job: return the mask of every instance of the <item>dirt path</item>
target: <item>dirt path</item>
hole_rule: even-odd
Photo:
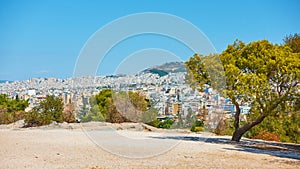
[[[295,152],[276,150],[266,150],[258,149],[240,144],[229,144],[229,137],[220,137],[195,134],[172,133],[146,132],[139,131],[117,130],[111,131],[105,128],[84,132],[78,128],[73,130],[67,129],[0,129],[0,168],[6,169],[15,168],[47,168],[51,169],[56,168],[292,168],[290,169],[300,168],[300,155]],[[245,142],[244,144],[251,145]]]

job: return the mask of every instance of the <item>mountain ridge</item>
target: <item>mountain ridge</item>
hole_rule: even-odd
[[[164,76],[170,73],[186,72],[186,68],[185,67],[184,62],[169,62],[167,63],[155,66],[153,66],[142,71],[142,72],[146,73],[150,73],[157,74],[160,76]]]

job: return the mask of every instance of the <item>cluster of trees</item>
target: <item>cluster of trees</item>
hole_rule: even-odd
[[[25,121],[26,127],[38,126],[45,125],[49,124],[54,121],[59,123],[62,122],[67,122],[71,123],[76,122],[76,119],[75,108],[73,104],[68,104],[64,105],[62,99],[58,97],[48,96],[46,96],[46,99],[40,102],[40,104],[32,109],[30,112],[26,113],[25,117]]]
[[[63,114],[63,103],[61,98],[50,96],[46,96],[46,99],[40,102],[40,104],[36,107],[33,108],[32,111],[28,112],[25,118],[25,122],[27,127],[44,125],[50,124],[53,121],[59,122],[63,122],[62,116]]]
[[[113,123],[132,122],[142,122],[153,126],[159,128],[163,128],[167,129],[172,128],[192,128],[192,131],[203,131],[203,122],[198,122],[194,113],[189,109],[187,117],[184,122],[180,114],[176,115],[177,123],[175,120],[168,118],[162,121],[157,120],[158,110],[154,106],[158,103],[153,100],[146,99],[144,96],[139,93],[130,91],[126,92],[122,91],[117,93],[111,89],[102,89],[99,93],[95,95],[90,97],[89,102],[91,107],[89,111],[85,104],[79,112],[79,118],[81,122],[98,121],[104,121]]]
[[[91,106],[89,109],[85,104],[81,109],[78,114],[79,119],[83,122],[96,121],[104,121],[113,123],[132,122],[141,122],[146,123],[155,127],[168,129],[171,128],[191,128],[192,131],[203,131],[203,122],[198,122],[195,115],[190,108],[188,114],[185,120],[182,119],[181,114],[179,114],[173,119],[167,119],[163,121],[157,120],[158,110],[154,106],[158,103],[153,100],[146,99],[144,96],[136,92],[119,92],[117,93],[110,89],[103,89],[96,95],[90,97],[89,101]],[[61,98],[58,97],[48,96],[29,112],[24,111],[28,105],[28,101],[20,100],[18,98],[14,99],[9,99],[4,95],[0,95],[0,119],[1,124],[5,124],[17,121],[18,120],[25,119],[25,127],[31,127],[45,125],[49,124],[54,121],[59,123],[62,122],[76,122],[75,108],[73,104],[68,104],[64,105]]]
[[[89,101],[91,107],[89,112],[84,105],[79,114],[81,122],[96,121],[104,121],[113,123],[130,122],[140,122],[149,123],[156,120],[158,111],[154,107],[155,103],[152,101],[147,99],[139,93],[130,91],[128,92],[124,92],[122,91],[117,93],[111,89],[103,89],[96,95],[90,97]]]
[[[175,118],[177,122],[173,119],[167,119],[163,121],[157,120],[158,110],[154,106],[158,103],[154,101],[146,99],[143,95],[135,92],[121,92],[117,93],[110,89],[103,89],[96,95],[92,96],[89,100],[91,108],[90,109],[85,105],[80,109],[78,116],[82,122],[95,121],[105,121],[113,123],[132,122],[141,122],[146,123],[155,127],[168,129],[171,128],[191,128],[192,131],[203,131],[203,121],[198,122],[195,115],[190,108],[186,118],[184,121],[179,113]],[[20,100],[18,98],[12,99],[7,98],[6,95],[0,95],[0,124],[6,124],[14,122],[18,120],[25,119],[25,127],[31,127],[45,125],[49,124],[54,121],[59,123],[62,122],[76,122],[75,108],[73,104],[68,104],[64,105],[60,97],[46,96],[45,100],[41,101],[39,105],[35,107],[29,112],[24,111],[28,105],[28,101]]]
[[[24,119],[25,123],[25,127],[40,126],[49,124],[54,121],[59,122],[76,122],[75,109],[74,104],[68,104],[64,105],[61,98],[51,96],[47,96],[46,99],[40,102],[39,106],[35,107],[29,112],[25,112],[25,109],[29,106],[28,100],[20,100],[17,95],[15,99],[8,98],[5,94],[0,94],[0,124],[7,124],[15,122]]]
[[[7,124],[23,119],[25,115],[25,109],[28,105],[28,101],[20,100],[17,95],[15,99],[9,99],[6,94],[1,94],[0,97],[0,124]]]
[[[226,97],[235,105],[236,111],[232,125],[233,129],[232,141],[240,141],[241,137],[246,133],[250,136],[254,136],[265,130],[269,132],[280,133],[281,140],[288,141],[298,142],[300,133],[299,130],[299,100],[300,64],[300,59],[299,46],[300,38],[298,34],[294,34],[286,37],[283,45],[272,44],[266,40],[257,41],[246,44],[244,42],[237,40],[219,55],[215,54],[207,56],[202,56],[195,54],[186,64],[188,71],[187,80],[192,87],[199,86],[202,90],[204,84],[210,84]],[[251,103],[251,108],[246,122],[241,123],[241,111],[240,106],[246,103]],[[226,76],[226,81],[221,78]],[[256,126],[261,123],[263,125]]]

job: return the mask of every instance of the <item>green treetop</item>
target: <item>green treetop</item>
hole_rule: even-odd
[[[233,141],[239,141],[244,133],[256,125],[262,122],[267,116],[275,114],[279,112],[286,111],[286,104],[291,103],[298,97],[299,99],[299,89],[297,89],[297,82],[299,82],[300,72],[300,59],[299,54],[293,53],[290,47],[286,45],[275,45],[265,40],[253,42],[247,44],[237,40],[219,55],[219,57],[222,62],[226,78],[226,82],[223,87],[217,89],[227,97],[228,97],[235,106],[236,110],[234,123],[235,131],[232,138]],[[212,66],[213,60],[211,56],[203,57],[196,54],[186,63],[188,70],[188,75],[193,77],[200,85],[207,84],[214,84],[213,76],[222,75],[222,69],[217,66]],[[250,114],[256,114],[255,118],[244,125],[240,127],[240,105],[247,102],[251,104]],[[214,71],[214,75],[208,74],[212,71],[208,71],[207,67],[211,67]]]

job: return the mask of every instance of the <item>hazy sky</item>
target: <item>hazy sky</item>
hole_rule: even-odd
[[[146,12],[160,12],[172,14],[184,19],[190,22],[200,29],[210,40],[219,53],[237,38],[245,42],[266,39],[274,43],[281,43],[284,36],[291,33],[300,33],[299,11],[300,1],[278,1],[274,0],[270,1],[254,0],[244,1],[215,1],[211,0],[179,1],[159,1],[153,0],[149,1],[133,0],[126,1],[120,0],[95,1],[71,0],[0,0],[0,79],[7,80],[23,80],[32,77],[53,77],[64,78],[72,76],[75,64],[81,49],[89,38],[100,28],[114,20],[130,14]],[[110,56],[104,59],[98,70],[98,74],[113,74],[118,66],[126,56],[146,48],[159,48],[175,54],[182,60],[186,60],[193,54],[181,44],[173,40],[167,38],[154,35],[145,35],[147,36],[134,37],[118,45],[111,51]]]

